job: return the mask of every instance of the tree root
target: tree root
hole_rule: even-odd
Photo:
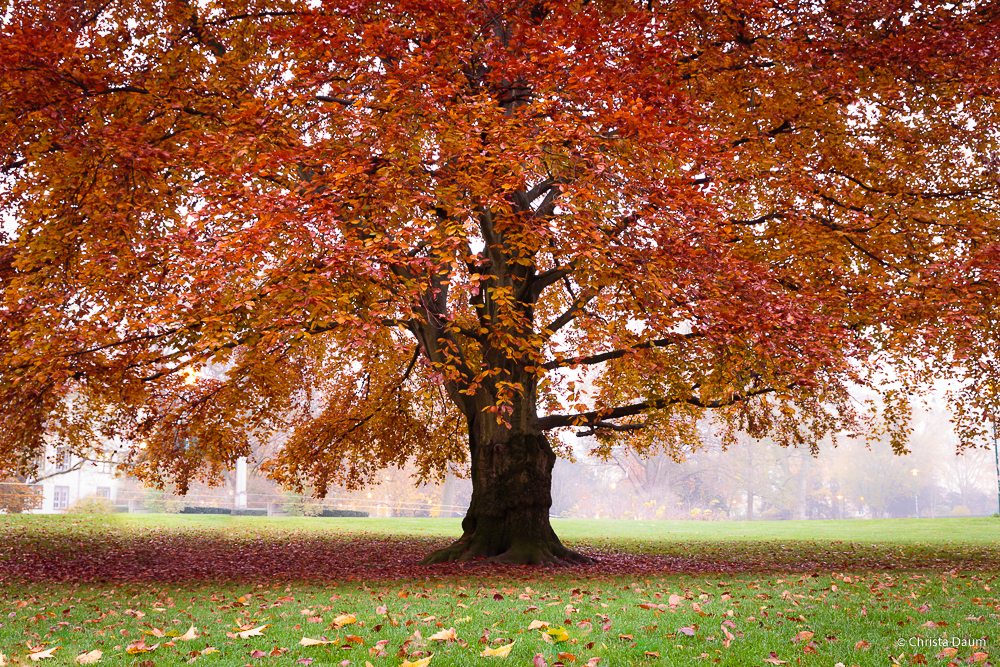
[[[491,544],[484,540],[477,540],[475,535],[466,535],[447,547],[434,551],[420,562],[425,565],[453,562],[464,563],[492,563],[508,565],[538,565],[552,567],[597,563],[595,559],[567,548],[557,540],[553,541],[545,540],[537,542],[520,541],[505,549],[499,544]]]

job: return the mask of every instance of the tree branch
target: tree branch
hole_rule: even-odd
[[[646,425],[645,422],[641,422],[624,424],[616,424],[612,422],[604,421],[589,424],[589,431],[583,431],[575,433],[577,437],[585,437],[594,435],[599,430],[610,430],[620,432],[624,432],[643,429]]]
[[[729,397],[707,401],[693,394],[686,397],[663,398],[619,407],[565,415],[550,415],[539,419],[539,426],[543,431],[568,426],[588,426],[614,419],[636,415],[651,410],[661,409],[670,406],[684,403],[702,408],[720,408],[748,400],[754,397],[775,391],[775,387],[763,387],[740,394],[734,394]]]
[[[677,334],[667,338],[659,339],[638,344],[626,349],[616,350],[584,357],[560,358],[544,364],[542,368],[549,370],[567,366],[584,365],[592,365],[619,358],[643,349],[649,349],[659,347],[665,347],[704,337],[703,333],[691,333],[687,334]]]
[[[588,288],[583,291],[574,301],[572,305],[557,318],[545,327],[547,331],[554,333],[573,320],[579,312],[597,296],[598,290],[592,290]]]

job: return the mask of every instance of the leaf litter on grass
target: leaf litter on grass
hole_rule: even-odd
[[[971,638],[967,645],[940,654],[942,660],[963,664],[992,661],[987,640],[976,645],[974,639],[993,634],[998,601],[992,573],[859,573],[818,576],[787,573],[769,577],[726,575],[592,578],[550,571],[537,571],[530,583],[477,569],[459,578],[434,578],[393,583],[360,581],[336,586],[299,585],[254,586],[254,608],[233,604],[247,590],[225,586],[23,586],[0,595],[5,625],[0,628],[0,649],[9,656],[22,637],[35,635],[30,648],[40,652],[63,646],[74,655],[103,650],[102,664],[121,664],[125,655],[152,654],[195,661],[218,650],[240,662],[281,656],[283,660],[361,666],[366,660],[379,667],[421,663],[435,653],[434,664],[449,665],[457,658],[555,665],[615,665],[638,661],[682,662],[742,657],[750,664],[792,665],[811,656],[826,663],[863,664],[895,658],[902,664],[918,664],[924,653],[894,646],[898,638],[940,639],[958,631]],[[158,615],[157,627],[195,628],[199,637],[181,643],[179,634],[165,644],[147,644],[145,618],[121,612],[125,607]],[[302,607],[328,615],[325,635],[303,635]],[[232,611],[240,609],[253,615],[237,625],[256,634],[226,639]],[[355,622],[338,625],[335,619],[352,615]],[[659,606],[676,595],[676,605]],[[453,623],[466,618],[460,633]]]

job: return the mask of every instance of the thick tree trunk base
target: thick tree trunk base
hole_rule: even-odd
[[[519,565],[555,566],[594,563],[594,559],[569,549],[560,542],[550,524],[552,469],[556,458],[544,434],[532,429],[512,429],[499,426],[493,416],[470,420],[471,477],[473,484],[473,493],[469,509],[462,523],[463,536],[452,544],[425,557],[423,564],[480,562]],[[521,421],[534,421],[534,403],[529,401],[530,415]]]
[[[504,550],[498,547],[490,547],[489,541],[478,539],[474,536],[464,536],[449,546],[433,552],[420,562],[426,565],[451,562],[520,565],[565,566],[597,563],[595,559],[567,548],[558,539],[542,542],[526,542],[516,543]]]
[[[516,565],[564,566],[596,563],[595,559],[565,547],[548,524],[548,516],[540,520],[536,518],[536,530],[531,530],[530,521],[518,521],[510,519],[498,522],[481,519],[466,520],[463,524],[466,533],[451,545],[432,553],[422,560],[421,564],[433,564],[450,562],[469,563],[490,563]]]

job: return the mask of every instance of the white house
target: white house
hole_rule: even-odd
[[[36,513],[52,513],[64,511],[81,499],[91,496],[103,498],[115,503],[120,480],[114,477],[115,465],[115,451],[110,448],[105,456],[83,459],[64,451],[50,447],[35,481],[29,483],[36,488],[41,489],[43,498],[41,507],[31,512]]]

